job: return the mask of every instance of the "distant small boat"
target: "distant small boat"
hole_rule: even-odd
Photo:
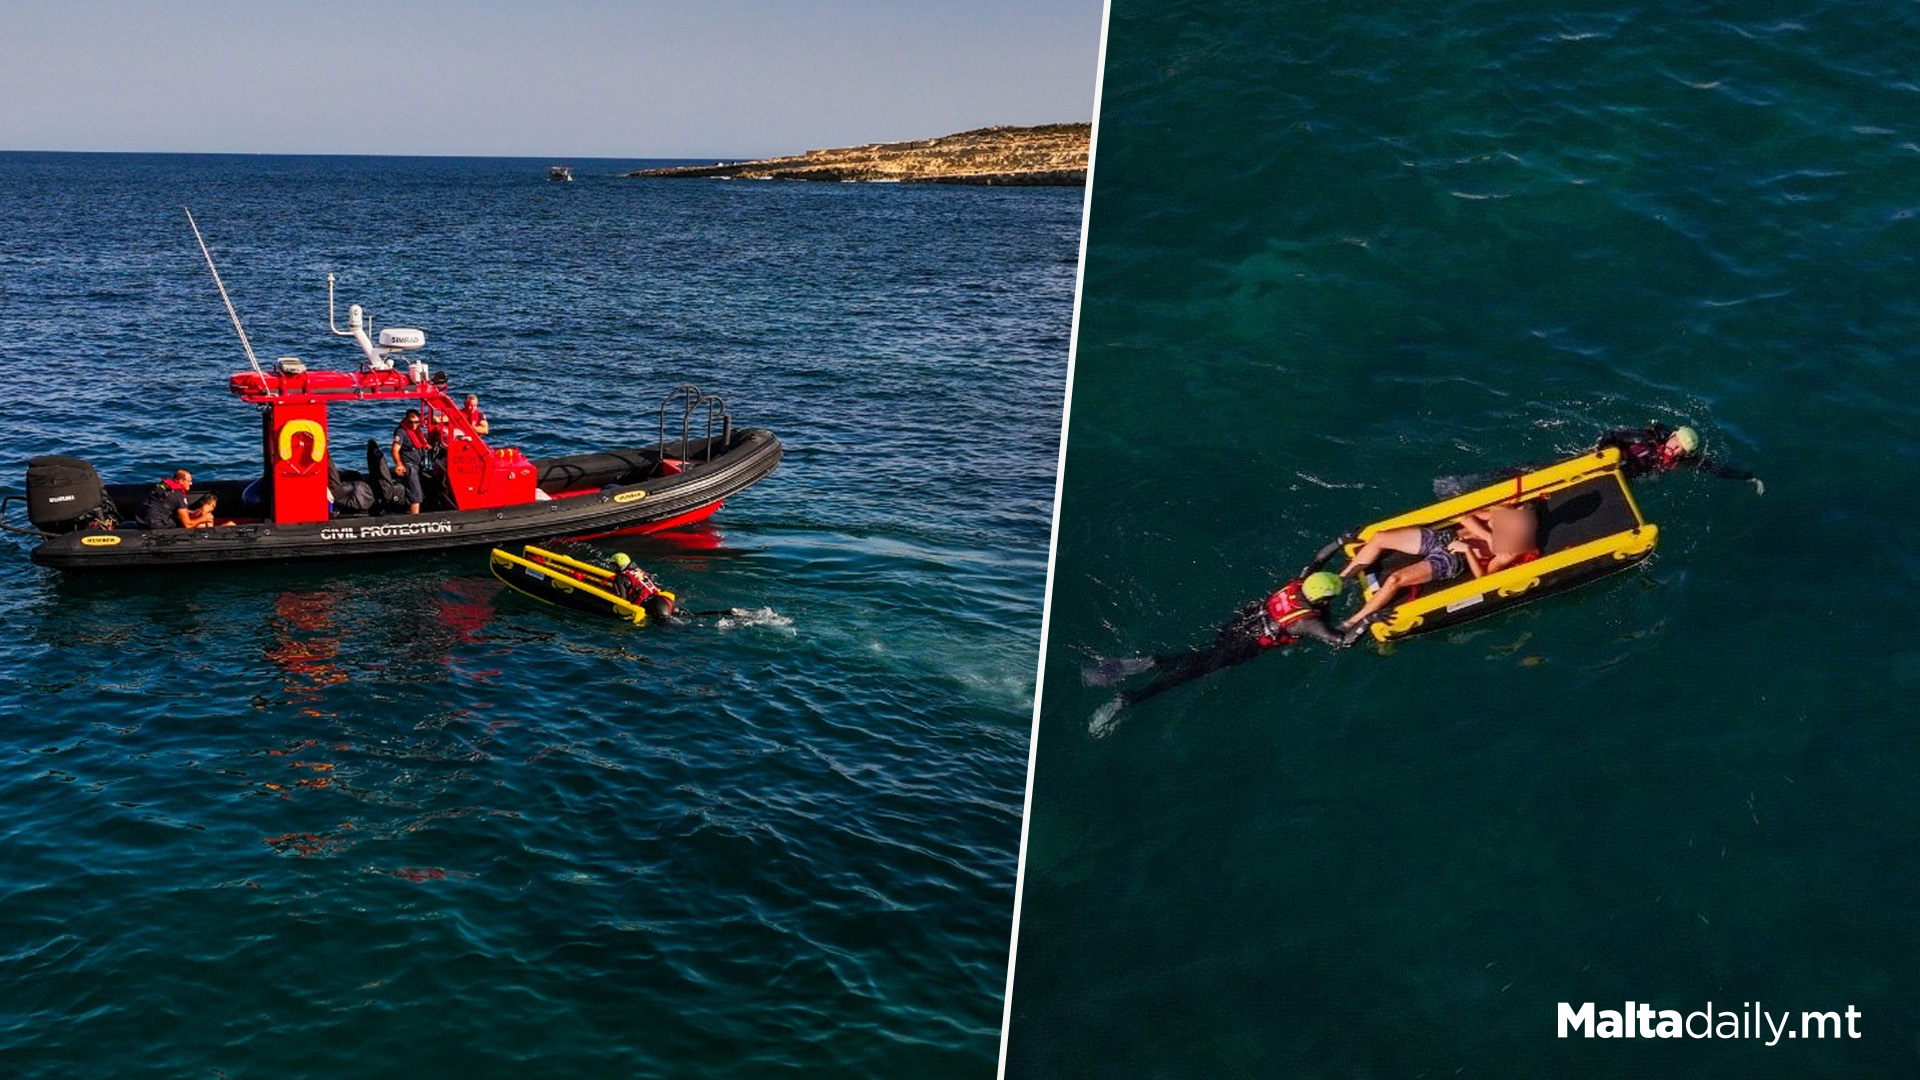
[[[573,178],[570,166],[554,165],[549,168],[548,180],[571,182]]]

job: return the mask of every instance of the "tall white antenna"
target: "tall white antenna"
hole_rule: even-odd
[[[271,385],[266,379],[263,370],[258,362],[236,311],[225,289],[211,255],[188,208],[183,208],[205,259],[237,333],[242,343],[244,351],[255,374],[260,377],[263,387],[273,392]]]

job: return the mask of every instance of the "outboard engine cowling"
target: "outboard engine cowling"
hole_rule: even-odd
[[[35,528],[48,532],[63,533],[97,523],[111,523],[118,518],[112,501],[96,470],[85,460],[60,456],[41,456],[29,459],[25,486],[29,520]]]

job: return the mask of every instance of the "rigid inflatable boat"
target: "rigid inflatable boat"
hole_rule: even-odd
[[[1532,501],[1539,511],[1538,558],[1477,578],[1468,576],[1434,587],[1414,587],[1370,625],[1369,632],[1380,641],[1447,628],[1576,586],[1639,563],[1654,551],[1659,528],[1645,521],[1621,471],[1619,450],[1607,448],[1366,526],[1344,548],[1350,558],[1370,536],[1387,529],[1415,526],[1444,531],[1451,530],[1469,513],[1494,506]],[[1417,557],[1390,551],[1361,575],[1362,596],[1370,599],[1386,575]]]
[[[311,370],[295,357],[262,366],[240,331],[251,369],[230,376],[228,391],[261,413],[262,473],[194,485],[192,493],[218,496],[218,528],[147,528],[136,519],[155,483],[104,484],[90,462],[50,455],[29,461],[25,494],[0,499],[0,527],[34,536],[33,562],[62,570],[186,567],[327,557],[387,558],[411,553],[559,538],[583,538],[664,530],[703,520],[729,498],[771,473],[781,459],[781,443],[770,430],[735,427],[721,398],[684,384],[663,397],[654,441],[592,453],[534,459],[517,447],[492,447],[449,396],[446,375],[417,360],[398,364],[397,359],[426,345],[423,331],[404,328],[382,329],[376,340],[359,304],[349,307],[347,330],[334,325],[331,274],[328,280],[330,329],[356,342],[362,357],[357,371]],[[433,443],[420,512],[412,514],[393,472],[387,444],[372,440],[346,454],[331,436],[331,410],[369,405],[396,421],[405,409],[418,409]],[[5,522],[14,501],[24,501],[30,529]],[[342,467],[349,457],[366,471]]]
[[[515,591],[543,602],[585,613],[611,617],[638,624],[670,615],[676,597],[672,592],[662,589],[637,604],[617,596],[613,590],[614,571],[529,544],[520,556],[498,548],[491,552],[490,567],[494,576]]]

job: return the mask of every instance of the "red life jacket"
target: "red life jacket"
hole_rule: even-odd
[[[403,424],[396,429],[396,436],[404,435],[414,448],[424,454],[430,447],[429,439],[421,431],[409,428]]]
[[[616,594],[630,603],[639,605],[659,591],[658,587],[646,573],[633,566],[616,573],[616,581],[622,583],[624,587],[616,590]]]
[[[1672,464],[1662,452],[1664,448],[1664,443],[1636,442],[1622,448],[1621,455],[1624,463],[1630,466],[1633,472],[1646,472],[1668,467]]]
[[[1259,638],[1260,644],[1269,647],[1287,645],[1298,639],[1285,629],[1304,619],[1314,616],[1318,613],[1303,593],[1303,579],[1296,578],[1288,582],[1269,596],[1264,605],[1268,631]]]

